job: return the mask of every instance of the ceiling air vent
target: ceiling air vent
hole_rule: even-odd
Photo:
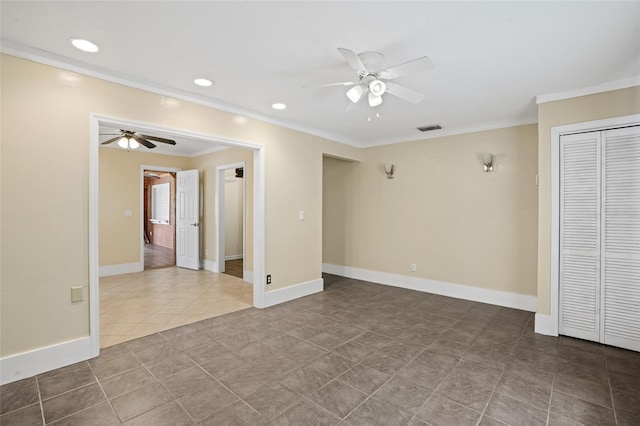
[[[422,132],[437,130],[442,129],[443,128],[439,125],[431,125],[429,126],[425,126],[417,127],[418,130]]]

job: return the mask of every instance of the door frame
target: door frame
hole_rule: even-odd
[[[264,295],[266,290],[265,275],[265,252],[266,248],[265,229],[265,146],[261,144],[180,129],[172,128],[95,113],[91,113],[89,119],[89,180],[88,231],[89,237],[88,248],[89,296],[89,334],[92,356],[98,356],[100,352],[99,265],[99,157],[99,128],[101,124],[116,127],[134,127],[146,133],[161,132],[177,137],[184,137],[253,151],[253,177],[254,181],[253,202],[253,303],[256,308],[265,308]]]
[[[544,334],[559,336],[559,306],[560,238],[560,138],[565,135],[595,131],[600,131],[619,127],[640,125],[640,113],[624,116],[552,127],[551,132],[551,266],[550,299],[550,328],[544,330]],[[536,326],[536,331],[540,330]]]
[[[215,272],[223,273],[225,269],[225,202],[226,204],[225,195],[226,190],[224,174],[226,170],[246,167],[246,161],[217,166],[216,169],[215,215],[216,219],[215,227],[216,237],[216,263],[214,267]],[[246,257],[246,182],[244,178],[242,180],[242,204],[243,202],[242,212],[243,252],[243,280],[247,280],[244,267],[246,264],[244,260]]]
[[[180,168],[176,168],[163,166],[141,165],[140,170],[140,224],[141,233],[140,238],[140,255],[143,271],[145,270],[144,253],[144,222],[145,218],[144,211],[144,174],[145,170],[149,171],[170,172],[175,173],[183,170]],[[174,249],[175,251],[176,239],[176,232],[174,229]],[[174,202],[173,212],[175,217],[176,206]]]

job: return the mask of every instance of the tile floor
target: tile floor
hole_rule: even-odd
[[[251,284],[230,275],[218,274],[203,270],[196,271],[174,267],[161,269],[155,269],[137,273],[100,278],[100,313],[101,347],[105,347],[223,314],[253,306],[253,289]]]
[[[148,269],[163,268],[171,266],[175,266],[176,262],[175,257],[175,251],[176,250],[157,245],[149,244],[144,244],[144,270]]]
[[[640,425],[640,354],[573,339],[534,335],[532,313],[329,276],[324,279],[327,291],[263,310],[250,308],[165,331],[104,349],[98,358],[0,387],[2,426],[54,424],[59,425],[337,425],[484,425]]]

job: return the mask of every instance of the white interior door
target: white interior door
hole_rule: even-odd
[[[603,181],[603,248],[602,252],[603,312],[602,326],[604,343],[640,351],[640,126],[603,131],[603,162],[604,166]]]
[[[572,135],[562,136],[560,143],[560,259],[559,330],[560,334],[596,341],[600,339],[600,236],[601,232],[600,219],[600,132],[594,132]]]
[[[176,261],[177,266],[196,270],[200,269],[200,234],[199,201],[199,170],[177,171],[176,178]]]

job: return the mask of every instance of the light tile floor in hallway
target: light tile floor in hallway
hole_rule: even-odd
[[[105,347],[219,315],[251,307],[253,298],[253,288],[251,284],[230,275],[218,274],[203,270],[196,271],[174,267],[162,269],[157,269],[136,273],[100,278],[100,309],[101,347]]]

